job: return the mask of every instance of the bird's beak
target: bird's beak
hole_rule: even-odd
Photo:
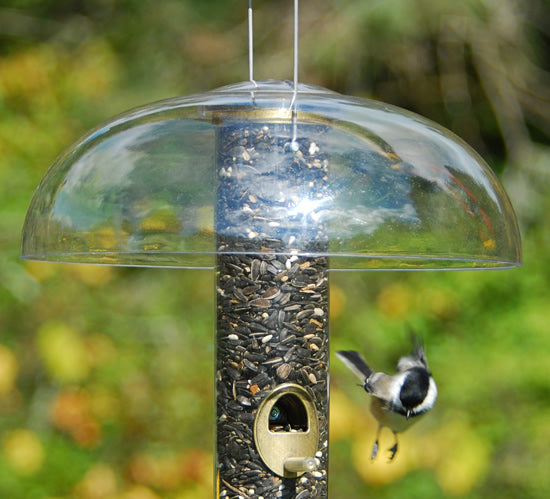
[[[406,418],[408,420],[412,414],[412,411],[408,410],[407,409]]]

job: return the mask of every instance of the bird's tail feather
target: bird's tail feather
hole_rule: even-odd
[[[373,372],[360,353],[355,351],[337,351],[336,354],[353,373],[360,379],[363,384],[366,380]]]

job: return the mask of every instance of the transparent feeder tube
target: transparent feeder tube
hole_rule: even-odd
[[[323,150],[323,127],[311,125],[293,126],[291,121],[257,121],[231,116],[219,119],[217,129],[217,202],[215,220],[217,244],[217,309],[216,380],[217,402],[216,497],[313,497],[327,497],[328,431],[328,258],[324,256],[328,250],[328,232],[319,210],[319,200],[326,198],[329,161]],[[314,455],[287,459],[286,473],[274,472],[263,460],[254,437],[254,424],[260,404],[278,387],[286,383],[303,387],[314,403],[318,426],[318,440]],[[310,432],[306,420],[295,409],[282,403],[270,409],[268,434]],[[308,464],[302,471],[292,465],[300,460]]]

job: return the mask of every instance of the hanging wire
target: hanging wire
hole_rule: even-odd
[[[299,145],[297,142],[297,112],[296,103],[298,91],[299,55],[299,0],[294,0],[294,26],[293,30],[294,34],[293,47],[293,94],[290,106],[292,114],[292,139],[289,145],[291,150],[295,152],[299,150]],[[249,53],[249,80],[257,88],[257,84],[254,78],[253,25],[253,13],[252,0],[248,0],[248,31]],[[254,99],[254,92],[252,92],[252,99]]]
[[[248,31],[249,53],[249,80],[256,85],[254,78],[254,65],[253,42],[253,15],[252,0],[249,0],[248,5]]]
[[[294,0],[294,36],[293,59],[294,57],[293,66],[293,95],[291,103],[293,131],[292,140],[290,146],[294,152],[298,151],[299,145],[297,142],[297,113],[296,102],[298,90],[299,51],[299,0]]]
[[[293,86],[294,94],[292,104],[294,103],[297,92],[298,83],[299,53],[299,0],[294,0],[294,35],[293,58]],[[248,40],[249,48],[248,46],[249,56],[249,80],[255,84],[254,75],[254,47],[253,36],[254,38],[253,29],[253,11],[252,0],[248,0]]]
[[[294,77],[293,79],[295,96],[297,94],[298,82],[299,55],[299,19],[298,21],[299,13],[299,0],[294,0],[294,42],[293,53],[294,61],[293,72]]]

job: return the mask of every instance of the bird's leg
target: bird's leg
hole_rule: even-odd
[[[395,443],[394,444],[390,449],[388,449],[391,454],[389,458],[389,462],[393,461],[398,449],[398,441],[397,434],[394,432]]]
[[[371,453],[371,460],[375,459],[377,455],[379,446],[379,439],[382,427],[379,425],[377,430],[376,439],[373,445]]]

